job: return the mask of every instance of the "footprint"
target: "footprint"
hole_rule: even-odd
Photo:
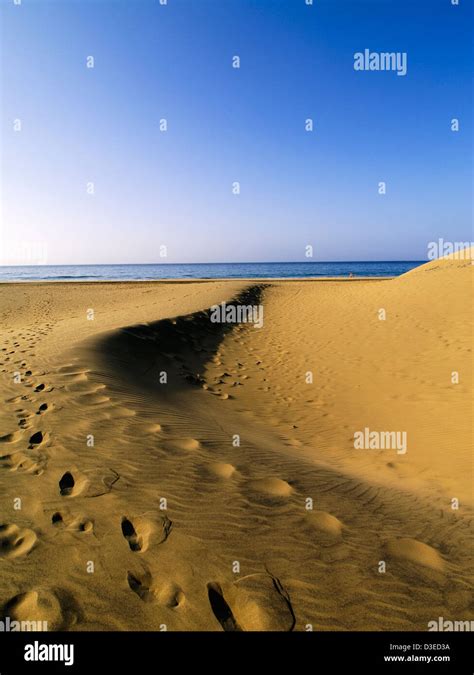
[[[144,428],[144,432],[153,434],[158,433],[159,433],[163,430],[161,425],[157,423],[153,423],[155,424],[151,424]]]
[[[93,523],[90,519],[59,512],[55,512],[51,518],[51,523],[57,527],[62,527],[66,529],[82,532],[91,532],[93,529]]]
[[[63,366],[62,366],[57,369],[57,373],[60,375],[70,376],[87,374],[91,370],[87,368],[82,368],[76,364],[68,364]]]
[[[61,496],[67,497],[72,496],[76,496],[82,492],[86,486],[87,482],[86,478],[82,476],[75,479],[73,475],[70,471],[65,472],[59,482],[59,489]]]
[[[6,402],[9,403],[17,403],[24,399],[23,398],[22,396],[16,396],[14,397],[9,399],[8,398]]]
[[[388,556],[393,558],[400,562],[408,562],[426,568],[437,571],[443,571],[445,567],[445,562],[437,550],[426,544],[417,540],[409,538],[401,538],[388,541],[385,545],[385,551]]]
[[[217,477],[223,479],[227,479],[231,478],[234,474],[236,470],[232,464],[220,462],[215,462],[207,465],[206,468],[208,472]]]
[[[39,589],[21,593],[12,598],[2,609],[2,614],[16,621],[35,621],[37,630],[52,631],[56,631],[65,628],[67,623],[74,623],[75,621],[72,615],[72,610],[74,603],[67,599],[71,609],[65,613],[62,608],[60,600],[56,594],[46,589]]]
[[[178,450],[193,451],[198,450],[201,446],[200,442],[196,439],[189,437],[182,438],[172,439],[168,441],[163,444],[165,448],[172,450]]]
[[[60,493],[62,496],[66,496],[71,495],[73,490],[75,486],[75,481],[73,476],[70,472],[66,472],[62,477],[59,482]]]
[[[20,528],[13,524],[0,524],[0,557],[9,558],[16,558],[28,554],[36,543],[37,537],[33,530]]]
[[[164,543],[167,539],[172,529],[172,522],[167,516],[163,516],[158,523],[154,523],[140,516],[133,519],[123,516],[121,525],[122,533],[127,541],[131,550],[135,552],[144,552],[148,549],[151,535],[154,535],[156,544]]]
[[[83,395],[96,393],[102,391],[107,387],[103,384],[99,384],[93,385],[84,374],[84,379],[78,379],[74,380],[69,384],[65,385],[65,390],[79,395]]]
[[[343,526],[340,520],[334,516],[324,511],[317,510],[308,512],[307,518],[311,527],[327,535],[334,537],[338,537],[341,535]]]
[[[18,418],[22,417],[23,418],[27,418],[32,417],[32,413],[30,412],[29,412],[23,408],[19,408],[15,410],[15,413]]]
[[[93,392],[83,394],[78,397],[78,402],[84,405],[96,406],[100,406],[103,404],[110,402],[110,397],[93,391]]]
[[[46,436],[41,431],[37,431],[39,432],[36,432],[30,437],[29,442],[29,447],[32,448],[35,446],[41,445],[46,439]]]
[[[130,588],[146,603],[155,603],[168,608],[174,609],[180,606],[184,603],[185,596],[181,588],[174,581],[167,581],[162,584],[158,581],[154,579],[149,571],[145,570],[138,573],[129,571],[127,574],[127,580]]]
[[[114,405],[110,410],[110,416],[112,419],[117,418],[115,419],[127,418],[136,416],[136,411],[133,410],[124,406]]]
[[[22,433],[18,431],[14,431],[16,432],[10,433],[0,437],[0,442],[3,443],[15,443],[22,439]]]
[[[184,602],[185,596],[181,588],[176,583],[169,581],[160,586],[157,587],[155,591],[155,596],[158,604],[173,609],[181,606]]]
[[[279,478],[272,477],[270,478],[264,478],[251,481],[248,485],[251,490],[264,496],[275,498],[287,498],[292,494],[293,488],[285,481]]]
[[[121,527],[123,536],[127,541],[131,550],[135,552],[144,552],[147,550],[149,543],[149,538],[151,531],[151,527],[149,523],[135,521],[135,525],[131,520],[126,517],[123,517]]]
[[[91,371],[74,370],[69,373],[57,373],[63,376],[67,376],[68,381],[72,383],[77,382],[84,382],[89,380],[87,373]]]
[[[155,596],[152,590],[151,591],[152,579],[151,574],[147,571],[142,574],[138,574],[128,571],[127,576],[127,580],[130,588],[145,602],[150,603],[155,601]]]
[[[37,474],[35,475],[40,475],[43,471],[46,465],[46,458],[41,456],[37,457],[29,457],[21,452],[11,453],[0,457],[0,467],[12,471],[17,471]]]
[[[287,439],[289,440],[285,443],[288,445],[294,447],[300,447],[302,446],[302,442],[300,440],[296,439]]]
[[[278,579],[269,574],[261,573],[243,577],[236,582],[226,586],[225,599],[220,585],[215,583],[208,584],[209,598],[213,612],[225,630],[260,631],[292,631],[296,622],[289,596]]]
[[[212,611],[225,632],[233,632],[242,631],[235,618],[230,607],[225,599],[221,588],[219,584],[215,582],[211,582],[207,584],[208,596]]]

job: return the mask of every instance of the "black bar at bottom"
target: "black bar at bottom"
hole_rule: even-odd
[[[212,670],[233,669],[240,663],[243,670],[260,668],[267,673],[272,662],[281,667],[289,658],[297,671],[308,663],[314,673],[329,673],[344,666],[350,672],[368,667],[375,672],[411,672],[470,674],[474,672],[472,654],[473,635],[469,632],[449,633],[344,632],[272,633],[195,633],[172,632],[150,633],[73,632],[65,633],[0,633],[0,675],[20,675],[31,673],[92,673],[117,668],[117,672],[156,672],[174,665],[181,671],[188,663],[194,669],[204,665]]]

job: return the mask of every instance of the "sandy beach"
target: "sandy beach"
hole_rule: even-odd
[[[0,605],[4,618],[47,621],[50,630],[299,630],[427,630],[428,622],[440,616],[466,621],[472,615],[472,287],[474,268],[470,260],[437,259],[395,279],[66,283],[0,284],[1,345],[0,490]],[[221,302],[264,307],[263,325],[211,322],[209,309]]]

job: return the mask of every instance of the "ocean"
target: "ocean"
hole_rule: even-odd
[[[243,278],[288,278],[347,277],[351,274],[355,277],[374,277],[397,276],[422,264],[427,261],[372,261],[368,262],[324,262],[228,263],[160,264],[62,265],[0,266],[0,281],[114,281],[137,280]]]

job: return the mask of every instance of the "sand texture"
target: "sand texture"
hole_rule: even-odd
[[[427,630],[428,621],[438,618],[461,620],[472,618],[472,284],[474,269],[469,260],[442,259],[390,280],[228,281],[1,284],[0,289],[1,342],[0,491],[0,607],[4,617],[48,621],[50,629],[93,630]],[[264,306],[264,325],[211,323],[209,307],[223,301]],[[363,429],[406,432],[406,450],[354,447],[354,432]]]

